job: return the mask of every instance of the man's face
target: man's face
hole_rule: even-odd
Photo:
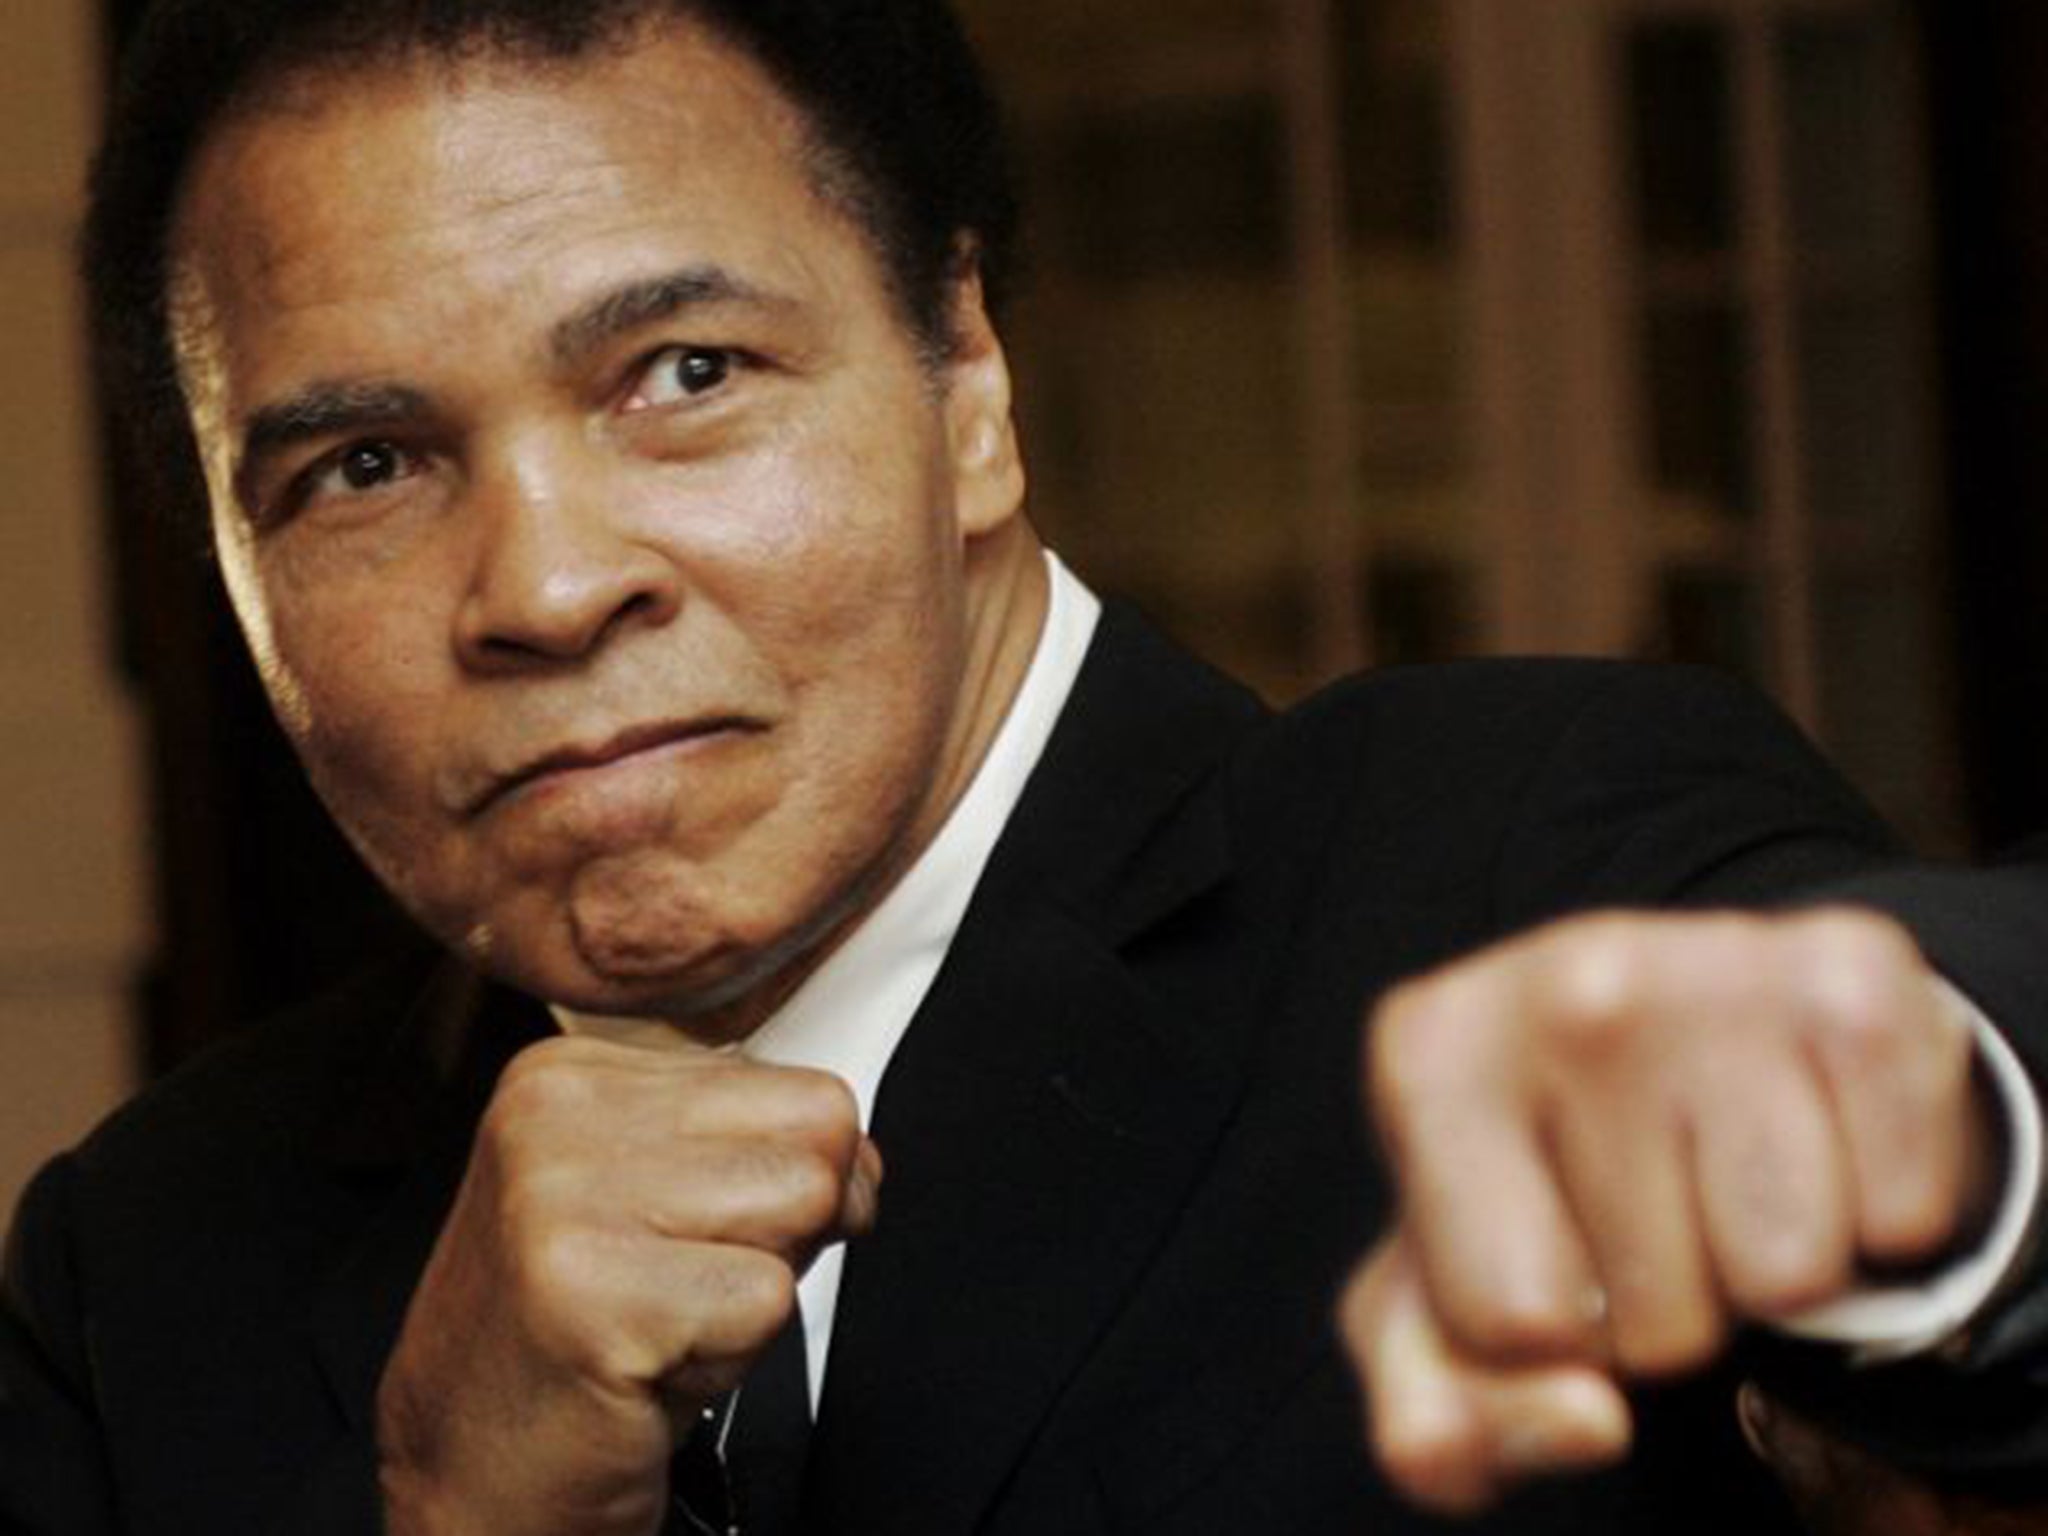
[[[748,60],[686,26],[580,63],[539,68],[489,61],[394,63],[294,87],[217,128],[194,167],[177,222],[175,295],[182,373],[207,471],[222,566],[266,683],[319,791],[375,870],[428,925],[526,988],[578,1008],[683,1013],[748,992],[860,906],[934,828],[1004,704],[979,663],[1016,606],[985,602],[986,545],[1016,546],[1020,492],[1001,353],[967,284],[960,355],[936,369],[920,358],[865,235],[813,190],[796,113]]]

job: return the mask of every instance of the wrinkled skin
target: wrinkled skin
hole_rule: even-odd
[[[882,1168],[843,1083],[707,1052],[755,1027],[913,859],[965,787],[1022,679],[1046,604],[1043,558],[1025,521],[1005,362],[963,246],[947,355],[935,362],[903,319],[864,232],[818,191],[796,114],[752,64],[687,25],[671,24],[621,51],[541,70],[495,60],[395,61],[281,86],[219,126],[196,164],[178,222],[176,312],[182,375],[209,480],[221,566],[272,699],[319,792],[378,874],[425,923],[498,975],[551,1002],[639,1022],[620,1039],[555,1039],[524,1052],[501,1080],[380,1388],[378,1434],[390,1531],[646,1535],[660,1525],[672,1442],[781,1328],[810,1258],[873,1221]]]

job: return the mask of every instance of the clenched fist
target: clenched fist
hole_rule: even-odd
[[[555,1039],[527,1049],[506,1070],[484,1117],[461,1188],[414,1298],[378,1396],[378,1432],[389,1529],[397,1536],[467,1532],[650,1536],[666,1509],[666,1465],[677,1436],[708,1399],[735,1384],[791,1314],[797,1277],[821,1246],[872,1224],[881,1169],[847,1086],[825,1074],[753,1064],[708,1053],[666,1054],[588,1039]]]
[[[1369,1027],[1369,1094],[1400,1191],[1399,1223],[1363,1265],[1345,1301],[1344,1329],[1365,1386],[1375,1450],[1390,1477],[1416,1500],[1448,1511],[1478,1508],[1520,1476],[1618,1458],[1632,1432],[1621,1383],[1704,1364],[1741,1321],[1782,1319],[1851,1287],[1861,1266],[1925,1258],[1949,1242],[1987,1192],[1984,1119],[1972,1087],[1971,1042],[1904,932],[1877,915],[1830,909],[1783,917],[1606,915],[1560,922],[1404,986],[1386,999]]]

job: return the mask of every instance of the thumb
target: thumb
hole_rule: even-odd
[[[1458,1354],[1437,1322],[1407,1242],[1397,1233],[1368,1257],[1346,1294],[1341,1322],[1364,1391],[1373,1451],[1390,1480],[1412,1501],[1445,1514],[1472,1513],[1492,1503],[1514,1483],[1539,1475],[1588,1469],[1615,1461],[1627,1452],[1632,1433],[1630,1411],[1620,1391],[1603,1372],[1587,1364],[1555,1363],[1507,1368],[1483,1366]]]

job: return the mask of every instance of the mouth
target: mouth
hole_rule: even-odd
[[[466,808],[466,815],[476,817],[533,787],[659,750],[688,747],[738,735],[754,735],[764,728],[761,722],[744,717],[720,715],[632,727],[591,745],[573,745],[552,750],[526,762],[511,772],[493,777],[482,792]]]

